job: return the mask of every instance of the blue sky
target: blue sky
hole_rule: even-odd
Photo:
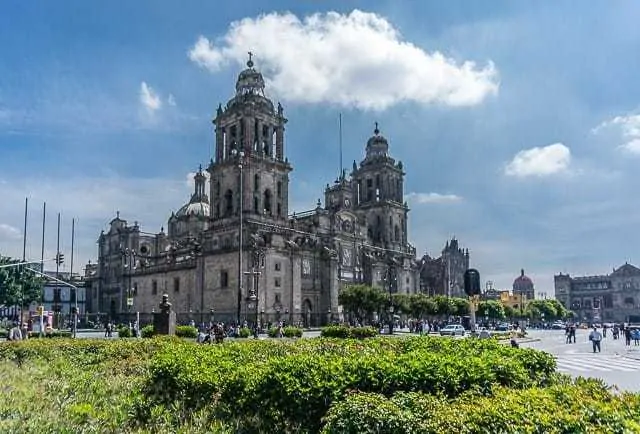
[[[227,2],[196,1],[78,2],[4,2],[0,21],[0,253],[20,256],[24,196],[30,196],[28,256],[39,257],[41,205],[48,201],[47,256],[54,253],[55,213],[63,212],[63,249],[69,252],[71,217],[77,218],[76,265],[96,257],[96,237],[118,210],[129,221],[139,220],[145,230],[156,231],[191,194],[188,174],[211,157],[213,141],[211,118],[218,104],[232,96],[234,81],[250,49],[269,83],[268,95],[282,102],[289,120],[285,150],[294,167],[290,200],[294,210],[310,209],[338,172],[338,112],[343,115],[345,167],[361,159],[375,120],[389,140],[393,156],[405,162],[407,199],[410,205],[410,238],[419,251],[435,255],[453,234],[470,250],[473,265],[498,288],[508,287],[523,267],[541,292],[552,292],[553,273],[602,274],[627,261],[637,264],[639,202],[635,200],[640,181],[635,172],[640,158],[639,92],[640,3],[632,1],[477,2],[463,1],[384,1],[268,2]]]

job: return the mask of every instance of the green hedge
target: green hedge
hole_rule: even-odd
[[[469,433],[534,433],[557,434],[592,433],[640,433],[640,395],[623,394],[614,395],[601,383],[596,380],[579,379],[574,382],[565,381],[561,384],[545,388],[536,387],[523,390],[517,390],[498,387],[488,396],[469,392],[452,399],[415,392],[400,392],[390,398],[381,394],[355,393],[347,395],[346,399],[333,405],[325,418],[322,433],[341,434],[407,433],[436,434],[452,432]]]
[[[284,432],[302,427],[313,432],[320,429],[322,419],[332,402],[339,400],[351,389],[388,395],[403,391],[419,391],[453,397],[470,390],[489,395],[494,384],[521,389],[551,383],[554,377],[555,362],[552,356],[529,349],[512,349],[492,340],[445,340],[437,338],[415,338],[399,339],[375,338],[362,341],[326,340],[300,340],[291,342],[251,341],[215,347],[198,347],[183,351],[161,351],[151,364],[149,379],[144,393],[150,400],[140,407],[149,408],[162,403],[191,412],[210,405],[213,398],[217,399],[219,416],[228,421],[240,421],[244,429],[262,432]]]
[[[175,334],[177,337],[186,338],[190,338],[194,339],[197,337],[198,333],[198,329],[193,326],[184,325],[180,326],[176,326],[175,330]]]
[[[117,329],[118,335],[118,337],[123,338],[128,338],[132,337],[132,333],[131,329],[127,326],[121,326],[121,327]]]
[[[250,329],[247,327],[241,327],[238,333],[238,337],[241,338],[249,338],[251,335],[252,334]]]
[[[363,339],[378,336],[379,334],[378,330],[373,327],[351,327],[340,325],[333,325],[322,328],[321,333],[321,337],[336,338],[348,338]]]
[[[297,327],[293,326],[287,326],[283,328],[283,333],[284,337],[291,338],[301,338],[303,334],[303,332],[302,328]]]
[[[144,326],[140,331],[141,337],[144,338],[150,338],[154,336],[154,328],[153,324],[151,324]]]

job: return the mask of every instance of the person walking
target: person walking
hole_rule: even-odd
[[[589,339],[592,343],[593,349],[593,353],[600,352],[601,352],[601,347],[602,333],[595,327],[594,327],[589,336]]]
[[[626,326],[625,326],[623,331],[625,338],[625,346],[627,346],[627,347],[631,345],[631,330],[628,325]]]

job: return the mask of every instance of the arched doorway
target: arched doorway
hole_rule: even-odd
[[[309,299],[306,299],[303,304],[303,313],[304,325],[307,329],[308,328],[316,324],[312,324],[313,322],[313,316],[312,305]]]

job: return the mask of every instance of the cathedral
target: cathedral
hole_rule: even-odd
[[[389,155],[389,143],[376,124],[372,135],[366,142],[364,160],[354,163],[350,175],[344,171],[332,185],[327,184],[322,202],[319,198],[314,209],[297,213],[289,211],[289,174],[294,169],[285,152],[285,126],[287,122],[282,105],[273,103],[266,95],[263,77],[249,58],[247,68],[238,75],[234,95],[224,106],[219,105],[213,123],[215,127],[215,156],[203,172],[202,166],[194,176],[194,190],[189,201],[170,216],[166,225],[157,233],[143,232],[137,222],[130,224],[118,214],[98,238],[98,262],[86,266],[92,311],[116,319],[135,312],[148,314],[156,310],[162,294],[168,294],[179,321],[285,321],[314,326],[345,318],[337,297],[344,284],[361,283],[380,287],[390,294],[423,292],[456,296],[461,294],[462,275],[469,265],[469,254],[458,247],[457,240],[448,241],[440,259],[416,258],[416,250],[408,241],[408,207],[404,199],[404,165]]]

